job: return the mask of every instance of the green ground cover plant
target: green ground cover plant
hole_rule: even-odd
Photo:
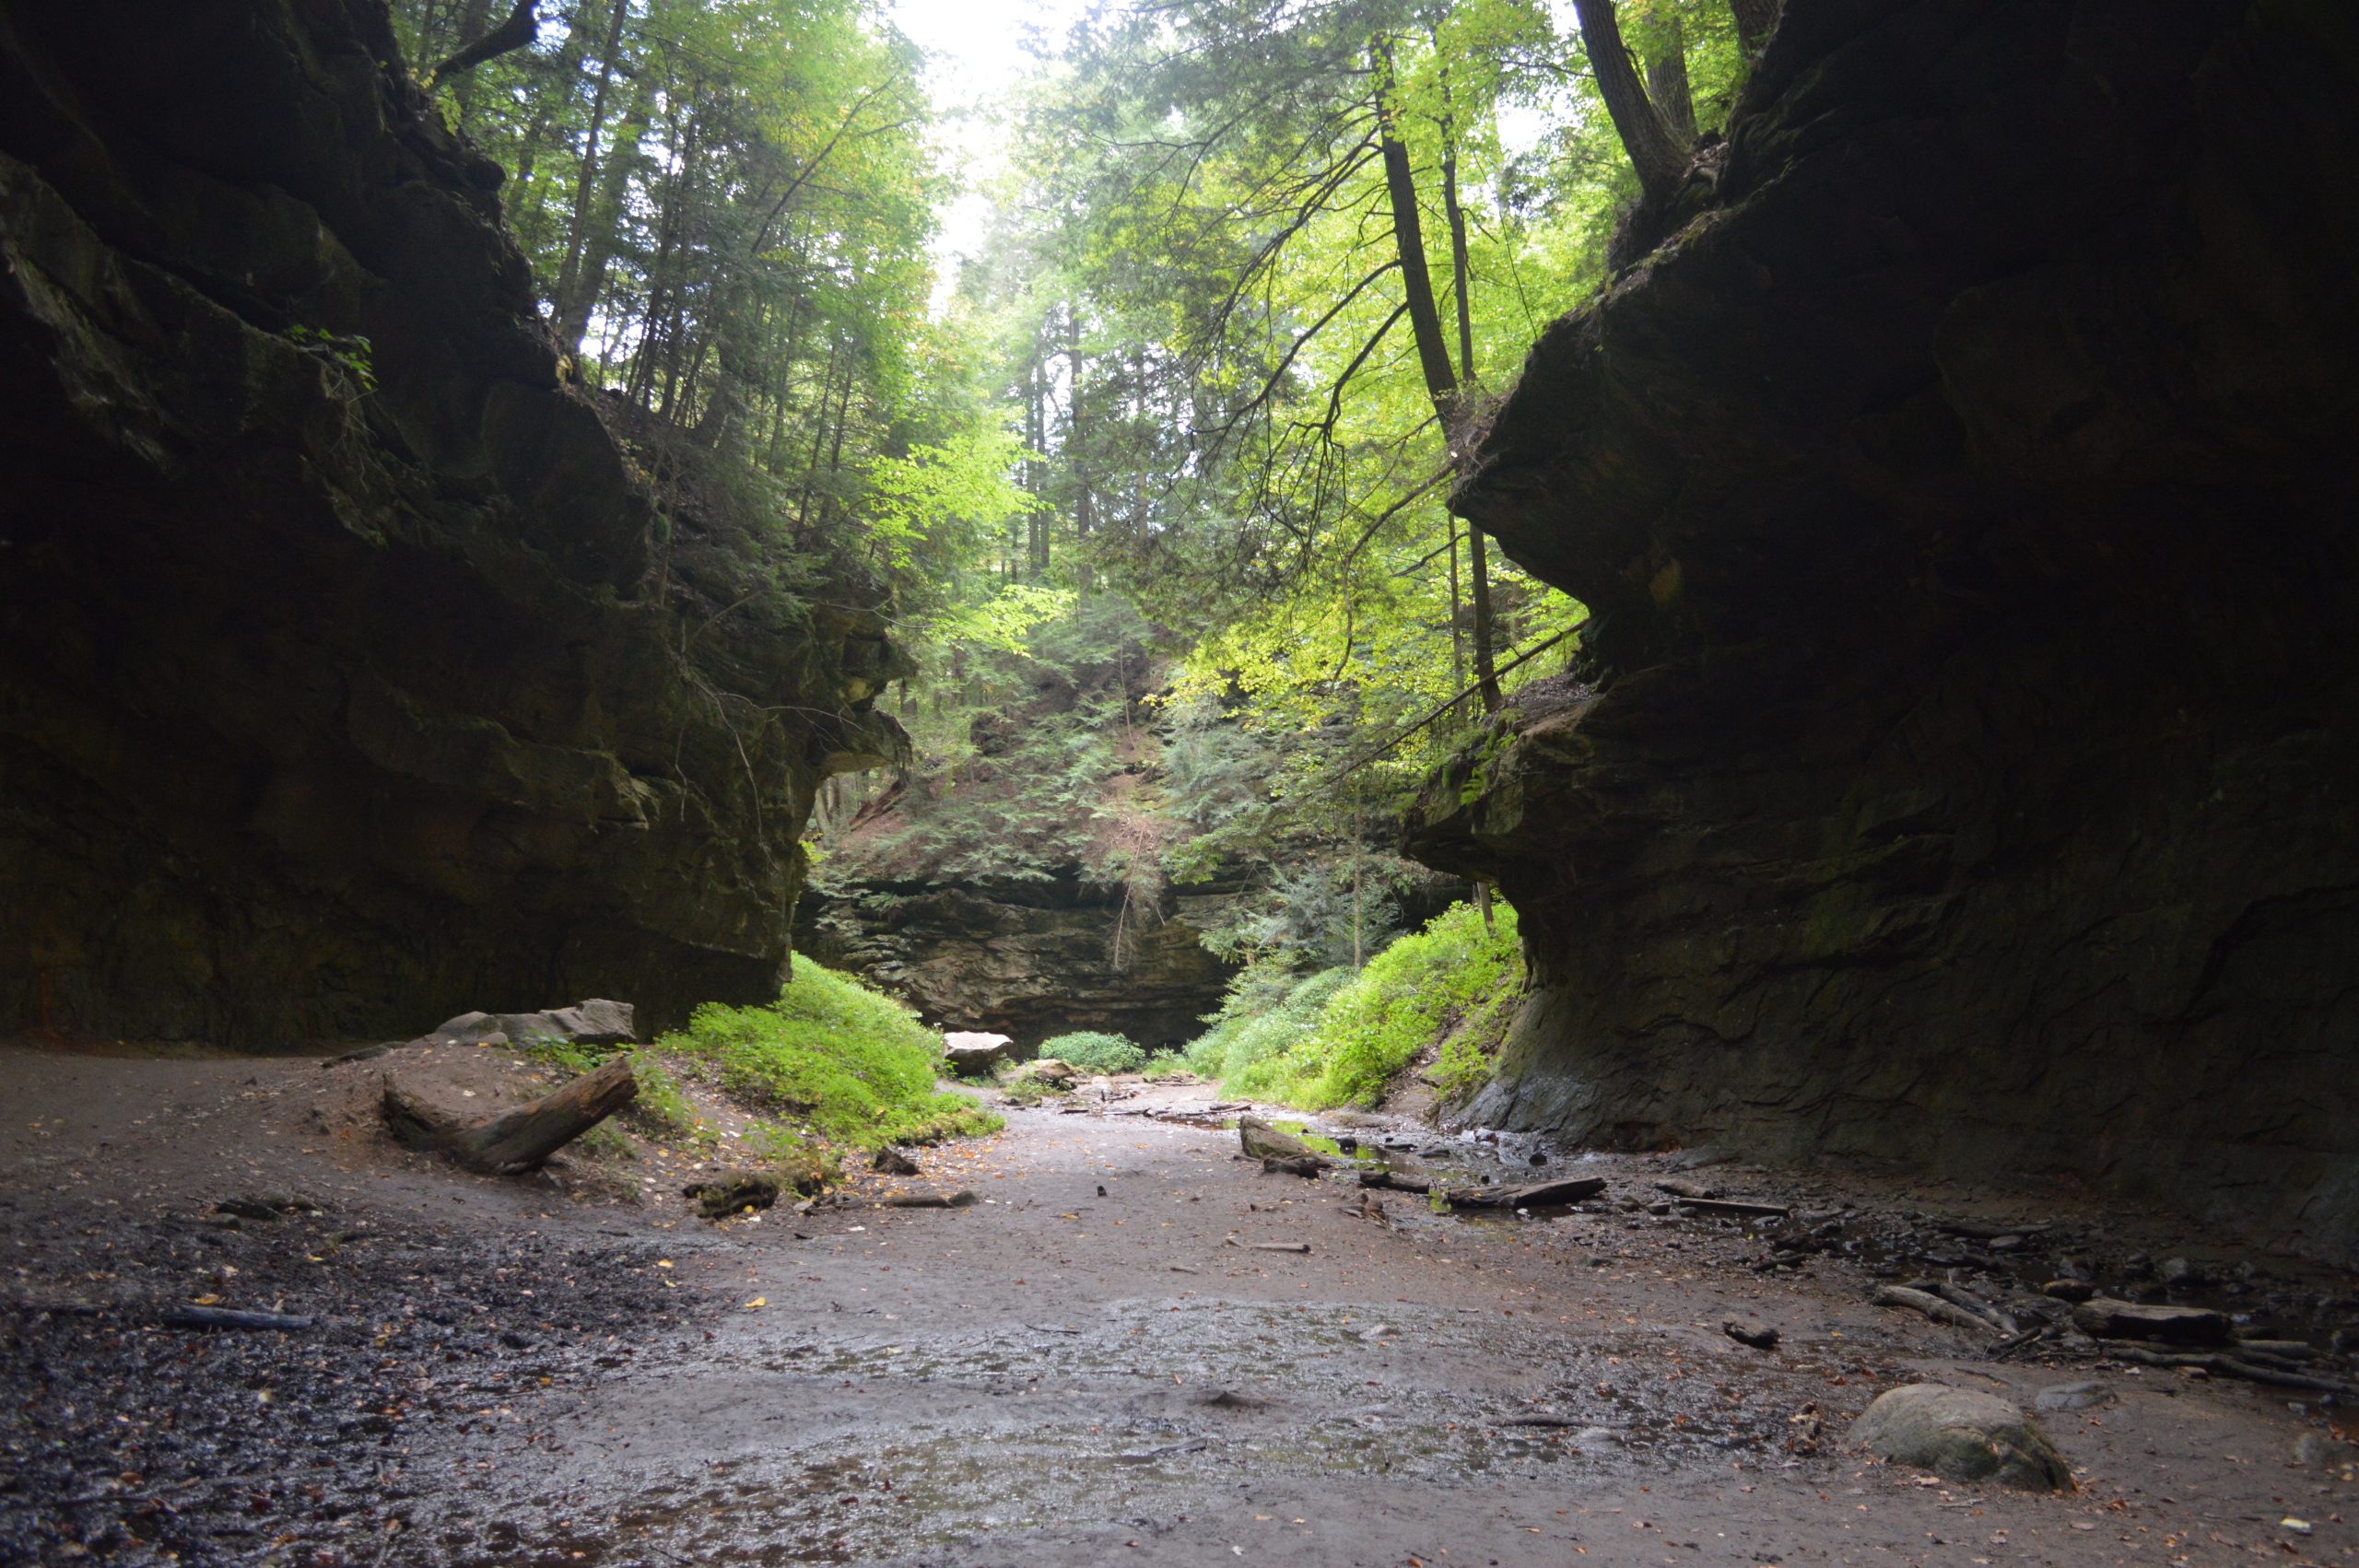
[[[1239,987],[1187,1055],[1197,1071],[1221,1079],[1225,1093],[1311,1108],[1374,1104],[1402,1072],[1431,1050],[1432,1059],[1424,1075],[1447,1103],[1461,1099],[1485,1081],[1521,989],[1523,973],[1513,909],[1500,903],[1489,930],[1473,907],[1455,904],[1420,931],[1396,941],[1357,972],[1330,969],[1298,982],[1273,1007],[1251,982]]]
[[[689,1071],[709,1076],[734,1096],[774,1113],[784,1129],[804,1137],[867,1149],[888,1143],[921,1144],[997,1130],[1002,1118],[968,1096],[935,1089],[942,1041],[908,1009],[845,975],[802,958],[778,1002],[766,1007],[700,1006],[685,1029],[663,1036],[654,1047]]]
[[[1148,1061],[1145,1049],[1121,1034],[1095,1031],[1076,1031],[1054,1036],[1041,1044],[1039,1057],[1060,1059],[1082,1072],[1123,1073],[1138,1071]]]

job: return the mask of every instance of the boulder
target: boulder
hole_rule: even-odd
[[[953,1072],[961,1077],[980,1075],[1009,1058],[1015,1042],[1005,1035],[975,1031],[945,1032],[944,1054]]]
[[[1274,1128],[1262,1119],[1248,1116],[1239,1118],[1238,1129],[1241,1145],[1245,1153],[1254,1158],[1285,1162],[1292,1166],[1307,1163],[1322,1167],[1328,1163],[1301,1140]]]
[[[706,1218],[723,1219],[747,1209],[767,1209],[775,1204],[784,1186],[780,1177],[769,1173],[740,1169],[728,1169],[687,1187],[683,1193],[697,1201],[700,1211]]]
[[[2074,1490],[2068,1467],[2039,1427],[2012,1403],[1988,1394],[1928,1383],[1891,1389],[1876,1398],[1851,1429],[1850,1441],[1887,1460],[1929,1469],[1945,1479],[1966,1484],[1993,1484],[2024,1491],[2065,1492]]]
[[[593,1047],[628,1045],[637,1039],[632,1004],[592,998],[571,1005],[533,1012],[502,1014],[471,1012],[448,1019],[425,1038],[435,1043],[515,1043],[522,1045],[549,1039]]]
[[[1032,1080],[1058,1089],[1069,1089],[1081,1077],[1076,1069],[1058,1059],[1043,1058],[1026,1064],[1019,1071],[1018,1078]]]

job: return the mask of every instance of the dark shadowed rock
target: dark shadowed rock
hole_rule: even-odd
[[[1851,1428],[1850,1442],[1887,1460],[1929,1469],[1947,1480],[1965,1484],[1988,1484],[2035,1492],[2073,1491],[2070,1469],[2041,1430],[2012,1403],[1988,1394],[1922,1383],[1892,1389],[1878,1397]]]
[[[2359,839],[2349,816],[2359,741],[2359,535],[2351,528],[2359,402],[2359,224],[2349,203],[2320,203],[2315,172],[2359,164],[2345,64],[2359,48],[2348,7],[1794,0],[1738,105],[1703,209],[1582,310],[1550,325],[1477,442],[1454,503],[1518,561],[1592,610],[1579,670],[1528,692],[1423,793],[1408,844],[1428,864],[1496,880],[1519,910],[1533,989],[1469,1119],[1634,1149],[1714,1141],[1757,1158],[1886,1158],[1944,1173],[2062,1172],[2359,1258],[2359,1018],[2345,992],[2359,934]]]
[[[768,1209],[776,1203],[785,1185],[779,1176],[767,1172],[730,1168],[685,1188],[684,1194],[696,1201],[706,1218],[723,1219],[749,1209]]]
[[[550,995],[625,994],[660,1028],[698,1000],[774,996],[804,861],[797,838],[824,774],[883,761],[900,743],[874,696],[904,664],[850,582],[807,613],[753,595],[742,524],[694,498],[673,509],[669,570],[651,574],[652,502],[596,407],[562,381],[522,256],[501,227],[499,168],[448,134],[399,63],[384,6],[370,0],[257,0],[228,24],[203,6],[11,6],[0,29],[0,1024],[245,1044],[392,1036],[463,1007],[530,1008]]]
[[[2233,1324],[2224,1314],[2211,1309],[2159,1304],[2142,1304],[2098,1296],[2076,1305],[2071,1315],[2076,1327],[2097,1338],[2145,1340],[2185,1344],[2225,1345],[2233,1337]]]

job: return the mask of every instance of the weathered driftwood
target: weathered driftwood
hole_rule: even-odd
[[[1977,1313],[1927,1292],[1907,1287],[1886,1285],[1876,1290],[1872,1298],[1875,1305],[1906,1308],[1919,1312],[1930,1318],[1984,1334],[2000,1333],[1996,1326]]]
[[[1581,1176],[1507,1187],[1453,1189],[1447,1194],[1453,1206],[1474,1208],[1525,1208],[1574,1203],[1595,1196],[1606,1188],[1606,1179],[1601,1176]]]
[[[1930,1292],[1975,1315],[1995,1330],[2011,1338],[2021,1332],[2021,1327],[2010,1314],[1967,1289],[1952,1281],[1943,1281],[1925,1283],[1917,1287]]]
[[[501,1176],[536,1168],[565,1144],[633,1101],[638,1089],[630,1060],[619,1057],[593,1071],[578,1077],[539,1100],[488,1120],[468,1121],[405,1087],[391,1073],[384,1077],[381,1113],[392,1134],[405,1143],[443,1153],[471,1169]]]
[[[2153,1351],[2108,1340],[2100,1345],[2103,1355],[2117,1360],[2163,1367],[2197,1369],[2216,1375],[2233,1377],[2266,1385],[2330,1393],[2347,1398],[2359,1398],[2359,1384],[2259,1363],[2239,1356],[2214,1352],[2178,1352]]]

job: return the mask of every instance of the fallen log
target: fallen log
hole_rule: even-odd
[[[2349,1398],[2359,1398],[2359,1384],[2260,1364],[2236,1356],[2214,1352],[2177,1352],[2152,1351],[2114,1341],[2100,1341],[2102,1354],[2116,1360],[2171,1368],[2187,1368],[2266,1385],[2328,1393]]]
[[[889,1196],[884,1200],[885,1206],[898,1208],[937,1208],[953,1209],[972,1206],[980,1200],[971,1190],[961,1189],[950,1194],[899,1194]]]
[[[404,1085],[390,1072],[383,1077],[381,1114],[393,1137],[406,1144],[442,1153],[471,1169],[495,1175],[511,1175],[538,1167],[561,1147],[636,1098],[637,1085],[630,1059],[619,1057],[593,1071],[578,1077],[534,1103],[487,1120],[472,1122]]]
[[[1875,1305],[1914,1310],[1932,1319],[1984,1334],[1998,1333],[1997,1328],[1978,1315],[1932,1293],[1903,1286],[1886,1285],[1876,1290],[1872,1299]]]
[[[188,1305],[168,1309],[161,1316],[163,1327],[183,1328],[292,1331],[310,1328],[314,1321],[311,1316],[195,1305]]]
[[[1524,1208],[1568,1204],[1592,1198],[1606,1188],[1606,1178],[1600,1176],[1582,1176],[1515,1186],[1452,1190],[1447,1195],[1454,1206],[1472,1208]]]
[[[1934,1281],[1919,1286],[1980,1317],[1989,1328],[2011,1339],[2021,1332],[2021,1327],[2011,1315],[1962,1286],[1951,1281]]]

